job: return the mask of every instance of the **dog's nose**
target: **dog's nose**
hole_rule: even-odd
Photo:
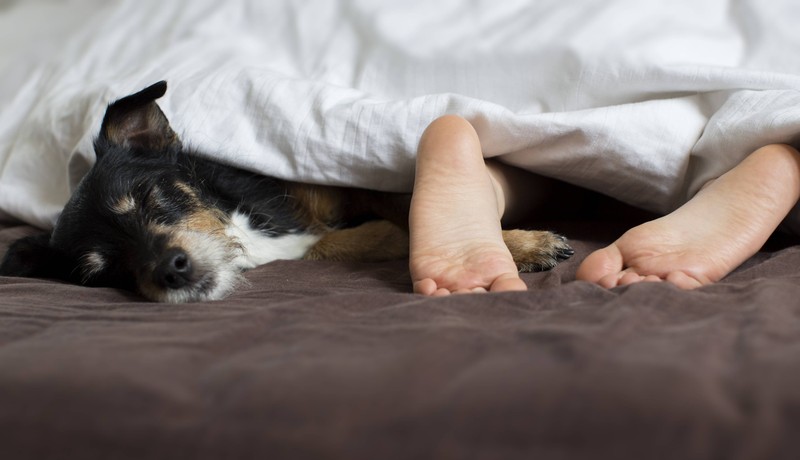
[[[154,280],[156,284],[164,288],[173,289],[179,289],[185,286],[190,282],[193,269],[189,256],[182,249],[170,249],[164,255],[154,271]]]

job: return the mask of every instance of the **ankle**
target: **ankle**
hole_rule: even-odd
[[[761,148],[752,153],[745,161],[752,164],[753,172],[762,174],[764,178],[772,183],[781,185],[784,190],[780,195],[794,204],[800,199],[800,152],[788,144],[772,144]]]

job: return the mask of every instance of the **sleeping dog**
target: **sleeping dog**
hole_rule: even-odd
[[[241,272],[277,259],[299,259],[355,261],[377,261],[402,258],[408,255],[407,217],[410,195],[296,183],[268,177],[214,162],[185,149],[155,101],[166,93],[166,83],[162,81],[109,105],[95,144],[96,162],[78,186],[64,208],[52,232],[23,238],[11,245],[0,267],[0,275],[53,278],[90,286],[112,286],[136,291],[150,300],[172,303],[225,298],[242,280]],[[573,253],[563,237],[549,232],[514,230],[504,232],[504,238],[521,272],[548,269]]]

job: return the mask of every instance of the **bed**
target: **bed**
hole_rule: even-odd
[[[106,104],[164,78],[171,87],[160,103],[179,135],[202,154],[257,172],[309,182],[407,192],[413,179],[415,142],[428,122],[445,112],[467,116],[479,132],[486,156],[582,187],[593,194],[570,214],[532,217],[525,226],[567,234],[576,254],[551,271],[522,275],[530,291],[428,299],[412,293],[406,260],[365,264],[278,260],[246,273],[249,284],[223,301],[177,305],[151,303],[128,291],[75,286],[51,280],[0,277],[0,457],[11,459],[428,458],[477,459],[676,458],[790,459],[800,448],[800,255],[795,214],[758,254],[717,284],[686,292],[662,282],[609,289],[574,280],[578,264],[589,252],[611,242],[630,226],[679,206],[705,182],[767,142],[800,143],[800,41],[794,2],[720,1],[648,2],[584,0],[580,7],[554,2],[497,2],[281,1],[17,1],[0,5],[0,44],[0,77],[0,252],[17,238],[51,228],[69,194],[93,162],[92,143]]]
[[[607,290],[573,279],[579,258],[609,239],[622,225],[597,219],[549,223],[551,228],[571,234],[576,256],[549,272],[523,275],[530,292],[426,298],[411,293],[405,261],[370,264],[288,261],[267,264],[248,273],[249,286],[223,301],[180,305],[153,304],[121,290],[79,287],[46,280],[2,278],[0,289],[0,455],[10,459],[74,458],[123,459],[315,458],[570,459],[576,458],[793,459],[800,448],[800,302],[800,248],[791,241],[776,241],[719,284],[687,293],[662,283]],[[18,225],[0,230],[0,246],[33,229]]]

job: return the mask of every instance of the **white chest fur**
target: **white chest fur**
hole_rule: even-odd
[[[250,226],[249,217],[241,213],[233,213],[230,224],[226,230],[227,235],[238,240],[242,249],[242,254],[236,258],[235,264],[242,269],[249,269],[275,260],[298,259],[305,255],[309,248],[319,240],[321,236],[303,233],[278,236],[268,236]]]

